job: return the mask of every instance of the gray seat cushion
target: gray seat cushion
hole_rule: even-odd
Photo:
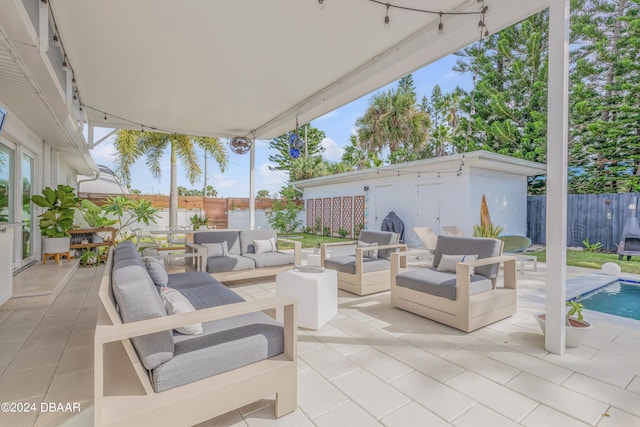
[[[198,232],[193,234],[193,240],[195,244],[212,243],[221,243],[225,241],[227,242],[228,250],[230,255],[240,255],[241,253],[239,231],[224,231],[214,231]]]
[[[128,264],[135,261],[122,259],[112,271],[112,288],[122,321],[125,323],[166,316],[166,312],[155,285],[151,279],[144,266]],[[132,342],[142,362],[146,369],[152,369],[173,358],[174,346],[172,331],[164,331],[138,337],[132,338]]]
[[[241,254],[244,255],[250,253],[255,253],[255,249],[253,243],[254,240],[267,240],[271,238],[277,239],[277,235],[275,231],[271,229],[257,229],[255,230],[243,230],[239,232],[240,236]]]
[[[227,304],[242,302],[244,299],[223,285],[208,274],[204,272],[186,272],[169,275],[169,281],[168,286],[178,290],[189,300],[196,310]]]
[[[456,274],[440,272],[427,268],[415,268],[407,271],[396,276],[396,281],[397,285],[436,296],[456,301]],[[471,276],[470,296],[493,289],[492,281],[481,275],[475,274]]]
[[[152,375],[155,392],[161,392],[224,372],[228,371],[281,354],[284,350],[284,335],[282,325],[263,313],[252,313],[203,323],[203,335],[175,335],[175,354],[172,359],[154,369]]]
[[[355,255],[348,255],[346,256],[341,256],[329,258],[325,260],[324,265],[327,268],[349,274],[355,274]],[[390,270],[390,260],[382,259],[363,258],[363,273],[386,270]]]
[[[376,243],[380,246],[383,246],[398,243],[399,236],[397,233],[381,231],[362,230],[359,235],[358,240],[367,243]],[[378,250],[378,258],[383,259],[389,259],[392,252],[392,250],[388,249]]]
[[[438,267],[442,254],[455,255],[477,255],[481,259],[500,255],[502,244],[501,240],[489,238],[466,237],[449,236],[439,235],[434,252],[433,265],[434,269]],[[494,279],[498,273],[499,264],[492,264],[494,265],[476,267],[475,272],[490,279]]]
[[[249,258],[238,255],[232,255],[224,257],[212,257],[207,259],[207,273],[215,273],[232,271],[250,269],[255,269],[255,264],[253,260]]]
[[[278,266],[291,265],[295,264],[295,257],[294,255],[281,252],[271,252],[267,253],[257,254],[251,253],[247,253],[242,256],[252,259],[255,263],[256,268],[263,267],[269,267]]]

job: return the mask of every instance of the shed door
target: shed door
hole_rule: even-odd
[[[390,211],[398,210],[396,208],[398,201],[394,198],[392,185],[383,185],[381,186],[375,186],[374,190],[375,192],[375,209],[373,209],[374,214],[374,218],[369,220],[369,229],[374,230],[380,230],[384,219]]]
[[[416,222],[417,226],[429,226],[436,234],[440,234],[440,205],[441,185],[438,184],[417,185],[417,203]]]

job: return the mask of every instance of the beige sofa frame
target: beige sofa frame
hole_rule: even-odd
[[[294,265],[289,265],[270,267],[262,267],[258,268],[223,272],[209,273],[212,277],[221,282],[272,276],[293,269]],[[188,250],[195,251],[196,267],[197,271],[206,271],[207,250],[204,246],[193,243],[187,243]],[[294,247],[295,265],[300,265],[302,258],[302,250],[301,241],[279,238],[276,240],[279,242],[293,243]]]
[[[295,299],[284,296],[226,305],[175,315],[123,324],[117,311],[113,295],[110,289],[113,249],[111,249],[99,290],[100,307],[94,342],[94,426],[162,426],[173,427],[194,425],[250,403],[275,394],[276,398],[275,414],[278,418],[297,409],[297,366],[296,351],[297,343]],[[159,393],[154,391],[148,374],[145,370],[129,338],[192,324],[277,308],[284,307],[284,354]]]
[[[470,332],[510,316],[516,312],[516,258],[503,255],[466,262],[458,263],[456,270],[456,301],[396,285],[396,276],[404,270],[401,265],[402,259],[409,255],[413,255],[423,252],[412,251],[392,254],[391,271],[391,305],[453,327],[466,332]],[[504,268],[503,287],[496,286],[498,277],[493,282],[493,289],[474,295],[469,294],[470,281],[469,268],[487,265],[503,262]]]
[[[389,270],[385,270],[370,272],[363,272],[363,253],[368,248],[355,248],[355,274],[348,273],[337,271],[338,283],[338,288],[361,296],[375,293],[385,291],[390,289]],[[328,247],[352,245],[356,245],[356,242],[332,242],[321,244],[321,262],[323,267]],[[398,249],[401,251],[407,251],[407,244],[392,244],[388,245],[377,246],[376,249]],[[402,267],[406,267],[406,258],[401,258]]]

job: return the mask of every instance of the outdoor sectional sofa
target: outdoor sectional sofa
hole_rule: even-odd
[[[163,276],[144,262],[130,242],[125,242],[110,250],[99,290],[100,308],[94,342],[94,426],[191,426],[274,394],[276,398],[275,413],[279,417],[295,410],[297,406],[297,390],[295,301],[290,297],[280,296],[248,302],[204,272],[188,272]],[[192,305],[192,309],[168,315],[159,290],[163,292],[178,290]],[[277,322],[263,311],[284,307],[284,325]],[[193,335],[178,333],[175,328],[201,326],[200,333]],[[159,288],[159,284],[173,289]]]
[[[193,243],[188,243],[188,249],[196,252],[199,262],[197,267],[199,271],[205,271],[221,282],[274,275],[291,269],[296,265],[301,265],[301,242],[278,238],[275,230],[265,229],[257,229],[255,230],[222,230],[198,232],[193,234]],[[294,253],[290,254],[278,250],[277,242],[286,242],[294,244]],[[266,243],[270,241],[274,244]]]
[[[402,269],[401,260],[418,252],[403,252],[392,254],[391,267],[391,305],[467,332],[474,330],[510,316],[516,312],[516,257],[502,255],[502,241],[497,239],[447,236],[440,235],[437,240],[436,247],[433,254],[433,268]],[[504,273],[503,286],[496,286],[500,263],[504,263]]]

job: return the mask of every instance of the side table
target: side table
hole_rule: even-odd
[[[297,322],[298,326],[316,330],[320,328],[337,314],[337,271],[328,269],[319,273],[311,272],[289,271],[281,273],[276,276],[276,295],[288,295],[297,299]],[[277,321],[283,321],[283,311],[280,307],[276,312]]]

